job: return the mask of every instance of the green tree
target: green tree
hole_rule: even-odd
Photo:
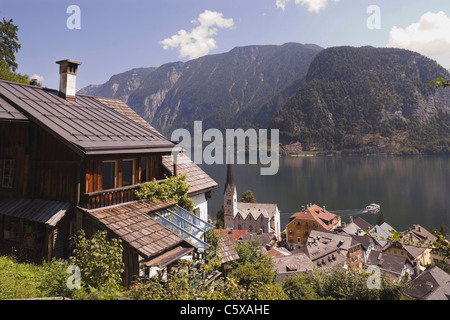
[[[28,76],[14,73],[18,66],[15,60],[15,53],[17,53],[21,46],[18,42],[18,26],[13,24],[13,20],[11,18],[8,22],[4,17],[0,23],[0,79],[10,81],[28,84],[30,80]]]
[[[257,202],[255,197],[252,191],[250,190],[245,190],[240,199],[241,202],[250,203],[255,203]]]
[[[224,225],[224,207],[222,204],[221,206],[217,213],[216,214],[216,220],[215,225],[216,229],[223,229]]]
[[[235,279],[237,283],[241,286],[247,291],[254,282],[260,282],[263,284],[274,284],[276,277],[276,273],[273,269],[272,265],[272,261],[269,257],[265,256],[261,256],[261,258],[259,261],[238,266],[237,268],[232,270],[231,277]]]
[[[314,286],[315,282],[311,275],[304,273],[298,273],[294,275],[287,278],[282,282],[282,286],[283,290],[290,300],[317,300],[320,298],[316,292]]]
[[[448,233],[448,227],[443,223],[442,222],[440,229],[439,228],[439,233],[444,237],[446,237]]]
[[[26,75],[17,74],[13,72],[9,69],[4,61],[0,61],[0,79],[19,83],[29,84],[30,81],[28,76]]]
[[[18,26],[13,24],[13,20],[11,18],[8,22],[4,17],[0,23],[0,58],[13,73],[18,66],[15,60],[15,55],[22,46],[18,43]]]
[[[79,267],[81,272],[81,284],[86,288],[91,288],[94,290],[115,289],[119,289],[122,281],[122,274],[124,270],[123,255],[123,249],[120,239],[114,239],[108,240],[107,231],[98,231],[93,235],[91,239],[87,239],[84,230],[80,230],[74,238],[76,246],[74,250],[73,255],[70,259],[71,264]]]
[[[265,250],[259,241],[248,241],[241,243],[235,243],[236,250],[240,258],[237,260],[231,263],[232,272],[231,273],[231,277],[235,279],[237,284],[241,286],[246,290],[248,290],[253,282],[258,281],[264,284],[274,284],[276,277],[276,272],[273,267],[273,260],[268,256],[261,253]]]
[[[255,281],[250,284],[249,288],[245,292],[242,299],[249,300],[287,300],[288,297],[283,290],[282,286],[277,284],[269,283],[264,283],[260,281]]]
[[[395,283],[386,277],[382,272],[380,276],[380,289],[375,289],[371,288],[367,285],[370,274],[364,271],[360,272],[352,271],[348,272],[343,267],[330,270],[314,270],[312,275],[305,275],[299,274],[288,278],[284,280],[282,286],[289,298],[295,300],[311,299],[354,300],[400,300],[403,291],[404,283]]]
[[[444,78],[440,77],[435,81],[431,81],[427,84],[433,85],[437,88],[445,88],[450,86],[450,80],[445,80]]]
[[[154,178],[150,183],[142,184],[136,191],[136,197],[139,199],[149,199],[155,202],[162,201],[166,201],[170,199],[177,201],[178,205],[189,211],[193,210],[195,204],[193,200],[187,196],[190,185],[186,183],[186,174],[182,174],[178,176],[172,176],[162,183],[158,183]]]
[[[66,271],[69,265],[67,261],[54,259],[49,262],[45,262],[41,265],[37,265],[30,263],[20,263],[13,257],[0,257],[0,300],[7,299],[27,299],[31,298],[60,297],[73,298],[77,294],[76,290],[71,290],[66,286],[68,275]]]
[[[234,246],[240,258],[236,261],[231,262],[231,268],[248,263],[252,263],[259,260],[261,255],[261,250],[265,250],[260,242],[256,240],[252,240],[239,243],[234,242]]]

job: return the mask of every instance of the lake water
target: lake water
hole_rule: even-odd
[[[398,231],[402,231],[415,224],[419,224],[428,229],[432,226],[438,230],[443,222],[450,228],[450,196],[449,192],[450,172],[450,157],[442,156],[414,156],[410,157],[378,156],[363,157],[359,156],[322,156],[318,157],[292,157],[280,159],[279,172],[273,176],[261,176],[259,165],[233,165],[233,172],[239,200],[243,192],[248,189],[253,191],[258,202],[265,203],[277,203],[281,213],[281,225],[283,230],[288,221],[290,215],[301,210],[301,206],[310,203],[325,206],[327,210],[340,215],[344,221],[348,221],[351,215],[355,218],[359,216],[374,225],[377,216],[372,214],[362,214],[363,207],[373,202],[379,203],[390,224]],[[223,194],[226,177],[226,165],[199,165],[221,186],[213,192],[209,204],[209,211],[212,221],[223,202]]]

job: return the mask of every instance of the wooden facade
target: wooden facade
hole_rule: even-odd
[[[73,250],[71,238],[77,230],[83,229],[89,237],[99,230],[106,230],[111,237],[118,237],[123,240],[125,269],[124,284],[128,285],[139,272],[139,262],[144,261],[148,267],[156,261],[165,263],[169,267],[183,255],[197,248],[148,215],[156,207],[151,201],[136,201],[134,192],[143,183],[154,180],[162,182],[169,176],[177,175],[178,169],[171,159],[176,145],[164,137],[121,101],[80,95],[69,99],[62,98],[58,91],[0,80],[0,252],[8,254],[15,253],[34,262],[69,257]],[[183,159],[182,172],[188,174],[189,181],[193,186],[192,195],[198,195],[215,189],[218,185],[189,159]]]
[[[76,203],[77,195],[77,169],[80,162],[80,157],[73,153],[62,143],[47,132],[32,122],[0,122],[0,160],[9,161],[14,164],[11,172],[12,184],[0,187],[0,199],[18,198],[41,199],[61,202]],[[23,258],[38,262],[44,259],[48,261],[54,256],[63,257],[69,253],[68,241],[61,241],[61,234],[70,234],[70,223],[68,219],[63,219],[55,225],[50,225],[17,217],[0,215],[0,250],[6,254],[15,253]],[[29,210],[39,210],[39,208],[33,207]],[[60,238],[57,242],[57,232]]]
[[[41,223],[0,215],[0,249],[4,253],[10,253],[14,251],[30,257],[31,261],[49,260],[53,257],[67,257],[71,250],[68,238],[74,235],[76,229],[92,226],[90,221],[76,224],[76,207],[95,209],[135,201],[135,191],[141,183],[155,179],[162,182],[170,174],[162,164],[162,154],[114,155],[87,157],[81,157],[50,133],[31,122],[24,123],[0,123],[1,139],[0,143],[1,159],[10,159],[14,163],[12,187],[0,188],[0,198],[19,198],[42,199],[52,201],[62,201],[72,204],[72,208],[62,220],[55,226],[49,226]],[[115,162],[115,186],[106,190],[102,188],[102,166],[103,162]],[[132,182],[123,187],[123,163],[124,159],[133,161]],[[60,255],[55,253],[55,240],[58,232],[67,235]],[[127,248],[127,256],[137,257],[134,249],[131,254]],[[30,230],[30,225],[34,231],[27,237],[25,230]],[[36,240],[30,245],[31,238]],[[132,266],[133,273],[137,267]]]
[[[163,181],[172,174],[162,165],[162,154],[154,155],[127,155],[119,157],[95,158],[88,158],[83,163],[82,170],[84,178],[81,187],[82,193],[79,205],[84,208],[93,209],[134,201],[136,188],[141,184],[152,180]],[[114,163],[114,188],[103,188],[103,175],[102,168],[104,162]],[[123,164],[124,160],[132,163],[131,178],[131,182],[127,181],[126,185],[124,185],[124,175]]]
[[[135,203],[135,190],[141,184],[152,180],[163,181],[177,169],[167,170],[162,159],[170,155],[175,145],[157,132],[139,124],[105,104],[109,99],[100,101],[93,97],[81,96],[74,101],[68,101],[62,98],[55,91],[0,80],[0,253],[5,254],[16,254],[20,257],[33,262],[49,261],[53,258],[68,258],[73,250],[70,239],[78,229],[85,229],[90,236],[97,230],[107,230],[111,237],[119,237],[107,223],[93,218],[93,210]],[[138,272],[139,259],[145,255],[123,238],[125,271],[124,278],[126,285]],[[130,114],[132,109],[123,107],[123,103],[113,100],[112,105],[119,105]],[[172,245],[160,250],[174,250]]]

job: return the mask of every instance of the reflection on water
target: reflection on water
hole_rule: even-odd
[[[374,225],[377,215],[361,214],[362,208],[373,202],[380,204],[391,225],[400,232],[414,224],[420,224],[426,228],[434,227],[438,229],[442,223],[450,227],[450,205],[448,184],[450,180],[450,158],[445,156],[433,157],[418,156],[414,157],[394,157],[390,156],[362,157],[354,157],[302,157],[281,159],[278,173],[273,176],[261,176],[258,165],[234,165],[233,168],[238,197],[247,189],[252,190],[259,202],[270,203],[277,203],[280,209],[282,228],[286,225],[291,214],[300,210],[301,206],[307,203],[314,203],[338,214],[340,211],[344,221],[348,220],[350,216],[360,216]],[[201,165],[202,169],[218,182],[221,187],[213,192],[209,205],[210,217],[215,220],[215,215],[223,202],[223,190],[226,174],[226,165]]]

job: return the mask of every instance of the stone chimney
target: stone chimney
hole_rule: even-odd
[[[63,98],[69,101],[75,101],[76,89],[76,85],[77,67],[82,63],[67,59],[55,62],[60,65],[60,80],[59,91],[58,95]]]

